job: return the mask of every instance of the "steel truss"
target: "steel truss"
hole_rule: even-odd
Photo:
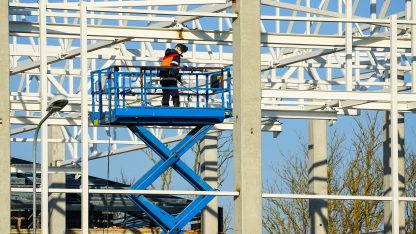
[[[45,125],[42,135],[42,198],[43,223],[48,223],[48,192],[55,191],[48,188],[47,174],[60,168],[48,169],[47,142],[64,142],[69,155],[61,166],[81,164],[83,178],[88,178],[88,161],[106,156],[108,152],[99,150],[100,146],[109,142],[101,136],[111,135],[112,156],[144,148],[144,140],[124,128],[94,128],[89,133],[88,114],[91,110],[91,101],[87,95],[89,86],[85,78],[90,70],[96,70],[113,65],[158,65],[165,48],[177,42],[192,43],[191,50],[183,61],[188,64],[196,66],[232,64],[231,46],[233,41],[231,31],[231,21],[239,15],[231,11],[232,2],[225,1],[182,0],[178,1],[131,1],[69,3],[64,0],[60,3],[49,3],[43,0],[30,3],[14,0],[9,3],[10,25],[10,53],[12,142],[25,142],[33,140],[25,134],[33,129],[45,111],[48,96],[57,92],[69,96],[70,104],[62,113],[47,121],[47,125],[61,127],[64,139],[49,139]],[[359,115],[361,110],[378,110],[407,113],[415,111],[416,103],[416,59],[416,24],[415,17],[416,1],[403,1],[403,8],[387,15],[393,1],[370,1],[381,5],[379,13],[372,9],[358,16],[357,9],[367,6],[369,2],[346,0],[299,1],[262,0],[262,5],[271,11],[261,16],[262,50],[262,118],[273,120],[281,118],[322,119],[334,120],[340,115]],[[83,180],[83,188],[76,193],[82,193],[83,209],[83,231],[87,234],[88,193],[99,192],[88,188],[88,182]],[[416,199],[400,197],[397,191],[397,157],[393,157],[393,193],[391,197],[379,197],[395,203]],[[185,136],[180,128],[176,137],[161,139],[164,129],[156,127],[155,132],[162,143],[181,141]],[[264,126],[264,130],[279,132],[282,127],[274,121]],[[263,197],[306,198],[316,199],[312,196],[278,195],[263,194]],[[230,130],[230,124],[218,124],[212,129],[221,130]],[[366,199],[360,197],[344,196],[340,199]],[[397,156],[397,144],[393,144],[393,156]],[[338,199],[332,196],[318,196],[319,198]],[[393,217],[398,217],[398,211],[393,209]],[[47,225],[41,228],[47,234]],[[325,25],[332,30],[324,30]],[[121,139],[122,134],[129,137]],[[70,173],[70,169],[61,169]]]

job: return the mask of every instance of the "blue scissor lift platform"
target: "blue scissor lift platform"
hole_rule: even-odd
[[[158,76],[160,69],[170,69],[174,67],[134,66],[112,66],[108,68],[91,72],[92,113],[91,118],[95,126],[117,125],[126,126],[162,159],[132,185],[131,189],[142,190],[146,189],[165,171],[172,168],[197,190],[202,191],[213,191],[212,187],[183,162],[180,158],[216,124],[221,123],[232,115],[231,102],[231,74],[229,68],[207,67],[198,67],[180,68],[183,84],[179,85],[178,89],[181,99],[185,99],[180,107],[171,107],[161,106],[162,89],[173,89],[173,87],[163,87],[159,85],[161,78]],[[143,195],[130,194],[126,196],[132,200],[135,205],[143,211],[156,223],[163,229],[164,233],[182,233],[183,227],[205,207],[215,196],[209,195],[200,195],[178,215],[172,216],[151,202]],[[177,145],[170,149],[149,131],[145,126],[195,126]]]

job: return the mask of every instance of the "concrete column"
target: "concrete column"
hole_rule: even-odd
[[[416,58],[416,25],[411,25],[411,56],[414,58]],[[413,59],[411,63],[412,70],[411,71],[412,92],[412,93],[416,93],[416,59]],[[412,16],[412,20],[416,20],[416,0],[412,0],[411,2]]]
[[[10,213],[11,209],[10,200],[10,137],[10,104],[9,100],[10,96],[9,92],[10,88],[9,81],[10,83],[9,74],[9,30],[8,7],[8,1],[0,1],[0,23],[3,27],[0,31],[0,86],[2,90],[0,93],[0,201],[1,205],[0,212],[0,230],[5,233],[8,233],[10,229]]]
[[[384,196],[391,196],[391,167],[392,163],[391,158],[391,131],[390,112],[386,111],[384,114],[384,124],[383,128],[384,134],[383,155],[384,175],[383,181],[384,187]],[[404,196],[405,189],[404,182],[405,159],[404,140],[404,114],[399,112],[398,117],[398,124],[399,140],[398,144],[399,152],[399,194],[400,196]],[[384,202],[384,233],[388,234],[392,234],[392,211],[391,202]],[[400,228],[400,233],[405,233],[405,203],[401,201],[399,210],[400,210],[399,224]]]
[[[50,193],[49,196],[49,229],[50,233],[59,234],[65,234],[66,228],[66,197],[65,193]],[[61,161],[65,160],[65,145],[62,143],[49,143],[49,158],[50,166],[55,167]],[[65,188],[66,182],[64,173],[57,174],[49,174],[49,184],[50,188]],[[50,126],[48,133],[50,139],[62,139],[63,135],[60,127],[56,126]]]
[[[308,154],[309,162],[308,160],[309,167],[309,193],[319,195],[327,195],[327,190],[328,186],[327,179],[327,120],[310,120],[308,130]],[[309,202],[309,211],[311,227],[310,233],[328,233],[328,204],[327,200],[323,200],[311,199]]]
[[[217,133],[211,133],[206,135],[203,139],[201,143],[202,148],[201,161],[201,176],[212,188],[216,189],[218,186],[218,150]],[[206,207],[202,212],[201,221],[201,233],[218,233],[218,200],[216,196]]]
[[[238,18],[234,19],[233,24],[233,85],[234,96],[233,100],[234,142],[234,182],[235,190],[240,192],[239,196],[235,198],[234,207],[234,223],[235,233],[262,233],[262,211],[261,144],[261,109],[260,105],[261,101],[260,58],[260,0],[239,0],[233,2],[233,12],[238,14]]]

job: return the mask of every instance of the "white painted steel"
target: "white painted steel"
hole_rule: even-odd
[[[81,158],[82,162],[81,169],[81,187],[82,191],[81,198],[81,229],[84,234],[89,232],[89,168],[88,158],[89,156],[88,129],[88,62],[87,53],[88,55],[88,39],[87,10],[87,6],[86,2],[82,1],[80,2],[81,22],[81,39],[80,37],[81,45],[81,98],[81,131],[82,135],[81,140],[82,140],[81,147]]]
[[[236,191],[199,191],[177,190],[141,190],[107,189],[90,189],[89,192],[91,194],[132,194],[155,195],[204,195],[227,196],[238,196],[240,192]],[[366,200],[370,201],[372,200],[381,201],[392,201],[392,197],[374,196],[358,196],[336,195],[322,195],[300,194],[280,194],[262,193],[262,197],[266,199],[316,199],[339,200]],[[51,193],[82,193],[82,189],[74,189],[52,188],[48,190]],[[32,192],[31,188],[12,187],[10,192],[28,193]],[[416,197],[400,197],[399,200],[402,201],[412,202],[416,201]],[[37,188],[37,193],[41,192],[41,188]]]
[[[227,0],[155,0],[137,1],[131,0],[129,1],[124,1],[118,2],[114,1],[102,2],[98,2],[88,3],[86,4],[95,6],[104,7],[112,7],[116,6],[125,7],[149,6],[175,6],[180,5],[201,4],[225,4]]]
[[[390,197],[370,196],[356,196],[336,195],[321,195],[301,194],[277,194],[263,193],[262,197],[265,198],[270,198],[291,199],[318,199],[339,200],[367,200],[372,201],[370,200],[383,201],[390,201],[393,199]]]
[[[48,174],[66,173],[69,174],[77,174],[81,173],[81,172],[80,168],[70,167],[49,167],[48,170]],[[18,165],[13,165],[12,164],[10,173],[22,173],[31,174],[33,171],[33,169],[31,165],[21,164],[16,164]],[[39,174],[41,173],[40,168],[41,170],[41,166],[37,166],[36,169],[36,173]]]
[[[110,12],[115,13],[113,12],[124,13],[145,14],[169,15],[188,16],[210,17],[229,18],[236,18],[238,14],[230,13],[222,13],[224,12],[217,13],[205,12],[183,11],[159,10],[139,9],[113,9],[97,7],[93,4],[89,9],[89,10],[99,12]],[[101,17],[106,17],[105,15]]]
[[[41,116],[45,116],[46,114],[48,92],[47,67],[47,62],[46,64],[47,56],[47,27],[46,8],[47,0],[39,0],[39,10],[40,34],[39,39],[40,61],[40,79],[41,77],[40,86],[41,106]],[[42,190],[41,195],[41,234],[49,234],[49,197],[48,190],[49,186],[48,169],[48,144],[47,140],[48,136],[48,122],[47,119],[43,125],[41,133],[41,186]]]
[[[353,38],[352,31],[352,23],[346,23],[345,38],[345,45],[346,51],[345,66],[346,87],[346,91],[352,91],[353,87],[352,86],[352,59],[353,53],[352,55],[353,49],[353,41],[352,36]],[[346,13],[347,19],[352,19],[353,15],[352,8],[352,0],[346,0]]]
[[[398,156],[399,158],[398,150],[399,152],[398,143],[398,136],[399,132],[398,127],[398,111],[397,106],[398,100],[397,77],[397,60],[398,56],[397,49],[397,16],[393,15],[391,18],[390,29],[390,39],[391,43],[390,54],[390,70],[391,108],[390,112],[391,116],[391,156],[392,164],[391,168],[392,210],[392,233],[400,233],[400,225],[399,196],[399,167]]]

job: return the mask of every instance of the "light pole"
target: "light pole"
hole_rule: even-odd
[[[37,139],[39,131],[40,128],[45,121],[54,113],[61,110],[62,109],[68,104],[68,98],[63,95],[57,95],[51,99],[46,109],[48,112],[41,120],[37,126],[35,132],[34,136],[33,151],[33,211],[32,216],[33,230],[33,234],[37,233],[36,232],[36,155]]]

